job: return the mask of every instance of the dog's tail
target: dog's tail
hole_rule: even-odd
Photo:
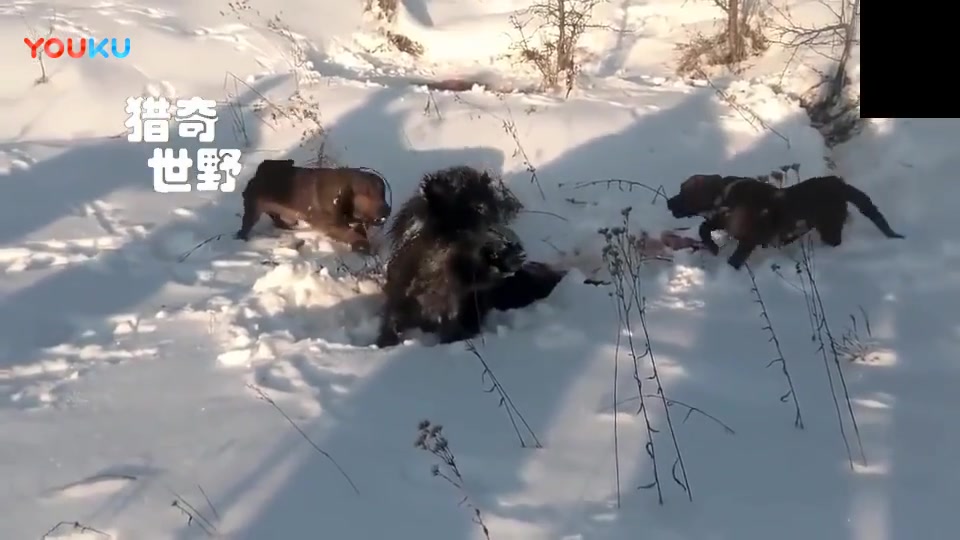
[[[905,238],[904,236],[895,232],[888,223],[886,219],[878,208],[867,194],[855,187],[843,181],[842,186],[843,193],[847,201],[855,205],[862,214],[873,222],[880,231],[888,238]]]
[[[262,161],[251,178],[248,182],[244,190],[244,195],[249,195],[252,190],[258,190],[258,185],[266,179],[257,183],[258,178],[264,178],[275,177],[291,173],[294,169],[294,159],[279,160],[267,159]]]

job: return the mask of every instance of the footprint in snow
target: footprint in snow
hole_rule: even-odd
[[[162,470],[151,467],[137,465],[114,466],[107,469],[107,470],[80,480],[49,490],[41,496],[46,499],[60,499],[64,498],[75,499],[115,494],[134,482],[141,479],[157,475]]]

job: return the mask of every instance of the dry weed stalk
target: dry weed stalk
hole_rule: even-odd
[[[489,365],[477,349],[472,340],[467,340],[466,345],[469,352],[481,363],[483,369],[481,376],[483,384],[490,384],[484,391],[488,393],[497,393],[499,397],[498,407],[502,407],[507,412],[508,418],[518,438],[521,447],[526,448],[531,447],[539,449],[543,447],[537,436],[524,417],[517,408],[509,394],[499,381]],[[528,435],[532,440],[532,444],[528,443],[520,429],[521,423]]]
[[[415,57],[421,56],[424,51],[423,45],[407,36],[393,32],[388,27],[396,24],[398,5],[398,0],[364,0],[364,12],[370,14],[379,26],[379,31],[390,45],[400,51]]]
[[[442,426],[438,424],[433,424],[428,420],[422,420],[418,426],[418,435],[414,447],[426,451],[438,458],[441,462],[431,467],[431,474],[435,477],[441,478],[455,488],[463,496],[457,506],[465,506],[470,510],[472,521],[479,526],[486,540],[491,540],[489,530],[483,520],[481,511],[472,501],[466,489],[464,479],[457,465],[455,456],[449,443],[442,431]]]
[[[37,30],[32,25],[27,22],[25,17],[21,16],[30,36],[31,41],[35,42],[40,39],[47,40],[53,35],[55,28],[54,28],[57,18],[57,13],[53,11],[53,15],[49,19],[47,33],[41,36]],[[44,47],[37,47],[37,60],[41,75],[33,81],[35,85],[46,84],[49,80],[44,62]]]
[[[304,79],[304,73],[316,73],[304,68],[308,63],[305,52],[299,41],[277,15],[265,25],[273,31],[291,41],[295,48],[295,63],[292,71],[296,84],[296,91],[282,104],[273,102],[249,84],[231,72],[226,73],[224,85],[226,90],[232,83],[233,89],[232,96],[228,90],[228,102],[233,112],[235,129],[244,139],[249,144],[243,112],[235,102],[240,85],[258,97],[251,109],[264,122],[267,118],[276,126],[284,118],[295,125],[306,124],[301,134],[300,141],[301,147],[318,138],[322,147],[325,132],[320,111],[320,105],[316,98],[308,96],[301,84]],[[261,13],[249,7],[248,0],[238,0],[228,4],[236,17],[244,21],[244,12],[252,10],[259,18]]]
[[[762,133],[764,129],[771,132],[786,143],[788,150],[791,146],[791,140],[774,128],[765,121],[755,112],[748,107],[738,102],[736,98],[715,84],[702,69],[698,68],[695,72],[697,77],[705,81],[716,93],[719,98],[737,112],[740,117],[754,128],[758,133]]]
[[[812,125],[824,134],[828,148],[847,140],[855,134],[860,124],[859,111],[859,97],[848,93],[849,79],[847,70],[853,47],[859,44],[860,0],[817,0],[819,4],[831,13],[831,22],[818,26],[809,26],[795,23],[788,7],[772,6],[779,18],[772,28],[776,36],[772,41],[792,52],[780,75],[780,87],[787,72],[801,53],[810,53],[829,63],[829,72],[824,72],[806,62],[805,66],[819,74],[819,82],[802,94],[799,100],[810,117]]]
[[[637,387],[638,408],[636,412],[643,420],[646,432],[645,450],[652,464],[652,482],[638,487],[642,489],[656,489],[659,504],[664,502],[654,435],[660,431],[653,426],[653,421],[646,397],[651,394],[644,392],[644,381],[652,382],[655,387],[654,399],[659,401],[676,456],[671,471],[673,479],[688,494],[688,499],[692,501],[692,492],[670,409],[671,400],[667,398],[663,387],[646,320],[646,298],[642,290],[643,282],[641,272],[648,258],[640,247],[638,237],[629,231],[629,218],[632,208],[628,207],[622,210],[623,226],[602,229],[598,232],[604,237],[603,259],[609,272],[614,290],[609,294],[614,298],[619,322],[614,362],[614,446],[618,505],[620,504],[619,439],[616,409],[619,371],[619,358],[622,336],[626,335],[626,346],[633,365],[633,379]],[[644,344],[635,343],[633,328],[634,322],[638,322],[643,332]],[[646,358],[650,371],[650,375],[641,375],[640,362]]]
[[[217,528],[213,521],[207,517],[199,510],[176,492],[172,492],[175,498],[171,503],[171,507],[178,509],[183,515],[187,517],[187,526],[195,524],[200,528],[205,535],[212,538],[218,536]],[[206,495],[201,489],[208,505],[215,514],[218,515]]]
[[[841,357],[850,362],[856,362],[867,363],[875,361],[877,357],[876,344],[874,340],[868,315],[862,306],[858,306],[862,318],[858,321],[856,314],[849,314],[851,322],[841,335],[835,346]],[[860,333],[860,327],[861,323],[866,333],[866,339]]]
[[[231,120],[234,133],[237,138],[243,140],[245,148],[250,146],[250,138],[247,130],[246,119],[241,103],[239,102],[240,90],[240,85],[243,84],[250,88],[246,83],[238,79],[236,75],[230,72],[226,72],[224,79],[224,88],[227,98],[226,103],[231,115]]]
[[[812,339],[817,345],[817,351],[823,359],[838,421],[840,433],[848,456],[849,464],[852,470],[855,464],[850,442],[847,434],[846,423],[850,423],[853,429],[862,463],[867,464],[859,427],[853,408],[840,357],[840,351],[837,346],[838,341],[834,336],[825,313],[825,309],[816,278],[813,242],[809,235],[799,239],[801,260],[796,263],[795,270],[799,278],[813,333]],[[847,419],[845,419],[840,403],[841,398],[838,394],[838,385],[845,405]],[[801,181],[799,164],[794,168],[796,183]]]
[[[264,16],[260,11],[251,7],[248,0],[227,0],[228,11],[219,11],[222,16],[232,15],[237,19],[251,26],[262,26],[287,43],[289,50],[284,53],[283,58],[289,66],[299,92],[302,84],[317,81],[320,74],[313,71],[308,52],[313,46],[302,37],[293,32],[282,17],[282,13],[275,14],[271,17]]]
[[[597,26],[590,23],[594,9],[607,0],[539,0],[519,13],[510,16],[510,22],[518,36],[512,47],[521,62],[534,66],[540,74],[541,82],[544,90],[558,89],[562,84],[568,97],[574,87],[580,68],[576,50],[580,39],[587,30]]]
[[[738,64],[748,58],[762,53],[768,49],[769,42],[763,31],[768,22],[761,8],[761,0],[712,0],[714,4],[724,12],[725,18],[721,29],[711,35],[696,33],[688,42],[677,44],[676,48],[680,54],[677,73],[682,76],[693,74],[703,70],[704,66],[726,66],[730,69],[735,69]]]
[[[337,461],[331,455],[316,444],[290,416],[271,398],[260,388],[252,384],[247,385],[257,396],[261,400],[273,407],[300,435],[315,451],[329,461],[349,484],[355,493],[359,496],[360,492],[359,489],[351,478]]]
[[[68,526],[78,534],[84,534],[89,533],[104,537],[112,540],[113,536],[98,529],[88,526],[82,524],[78,521],[60,521],[45,533],[41,536],[41,540],[46,540],[63,527]]]
[[[759,305],[764,326],[762,329],[770,334],[768,341],[774,345],[777,356],[767,364],[768,368],[779,363],[788,387],[787,392],[780,397],[780,401],[785,403],[791,399],[795,409],[794,426],[800,429],[804,429],[804,425],[797,395],[778,336],[775,330],[766,305],[761,294],[753,271],[749,264],[745,264],[751,283],[751,291],[754,295],[755,302]]]
[[[375,252],[361,258],[359,267],[355,267],[348,264],[342,256],[337,256],[335,260],[337,264],[336,268],[336,272],[347,275],[353,278],[358,282],[363,281],[373,281],[380,287],[384,286],[386,277],[385,274],[386,262],[382,256]]]
[[[619,191],[633,192],[634,188],[641,188],[649,191],[655,194],[650,204],[655,204],[659,198],[667,199],[668,197],[662,184],[659,185],[655,188],[642,182],[632,180],[618,179],[602,179],[604,180],[581,181],[574,184],[572,189],[581,189],[598,185],[604,185],[608,191],[612,187],[616,186]],[[557,187],[563,187],[566,183],[560,183]],[[579,201],[567,201],[577,205]]]
[[[512,157],[516,158],[520,157],[526,170],[530,175],[530,182],[535,185],[542,199],[547,200],[537,173],[537,169],[530,158],[523,144],[518,131],[512,110],[507,103],[503,94],[498,94],[498,98],[506,112],[506,116],[502,116],[494,112],[488,110],[464,99],[459,95],[454,95],[454,101],[469,108],[477,111],[481,114],[488,115],[501,122],[502,129],[513,140],[515,147]],[[532,114],[536,110],[532,108],[526,110],[526,114]]]

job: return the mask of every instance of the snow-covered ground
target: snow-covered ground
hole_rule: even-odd
[[[676,453],[661,403],[647,397],[664,503],[645,485],[654,477],[632,372],[609,288],[581,284],[601,264],[599,228],[620,224],[622,207],[632,206],[631,230],[658,231],[697,222],[674,220],[650,192],[575,186],[577,182],[621,177],[663,187],[671,195],[693,173],[756,175],[797,162],[803,177],[826,173],[824,142],[797,103],[769,86],[783,71],[776,47],[742,81],[724,81],[726,100],[710,84],[686,84],[671,75],[675,42],[719,16],[711,3],[629,0],[604,6],[597,20],[617,30],[588,33],[583,86],[566,100],[540,95],[430,92],[410,81],[466,77],[501,86],[528,76],[505,61],[509,15],[522,1],[410,0],[401,11],[396,28],[425,46],[422,60],[387,53],[356,2],[285,0],[232,10],[225,2],[96,3],[19,0],[0,6],[4,76],[0,84],[0,434],[0,539],[34,539],[64,521],[48,538],[168,539],[179,538],[481,539],[474,507],[494,540],[651,538],[692,540],[833,539],[873,540],[954,538],[960,489],[960,429],[952,419],[960,342],[960,244],[955,231],[958,120],[877,120],[831,156],[842,176],[867,191],[906,240],[886,240],[855,210],[840,249],[817,248],[815,274],[830,328],[838,340],[855,318],[867,359],[841,361],[867,462],[863,464],[838,380],[812,341],[808,311],[788,254],[758,253],[751,264],[795,387],[805,429],[797,430],[782,371],[765,367],[775,356],[746,272],[734,273],[718,257],[678,254],[674,263],[652,262],[642,275],[650,339],[691,490],[692,502],[672,478]],[[294,120],[288,101],[298,87],[302,107],[319,113],[326,159],[381,170],[391,180],[395,204],[407,198],[423,172],[464,163],[499,171],[528,207],[515,226],[534,259],[576,267],[548,300],[516,313],[494,315],[475,356],[462,344],[375,349],[379,288],[361,274],[365,261],[309,231],[279,234],[263,219],[249,245],[229,238],[239,226],[240,193],[154,194],[146,163],[153,146],[126,141],[124,99],[134,95],[214,98],[222,102],[216,145],[244,149],[244,181],[263,158],[289,156],[303,163],[316,159],[322,141],[311,118]],[[131,37],[133,51],[127,59],[46,59],[46,84],[21,35]],[[414,445],[419,421],[442,423],[468,496],[430,472],[436,458]],[[491,388],[484,361],[511,400],[509,412]],[[837,423],[841,416],[856,466],[851,467]],[[267,23],[277,13],[290,38]]]

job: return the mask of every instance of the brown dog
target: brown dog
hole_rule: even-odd
[[[366,231],[369,225],[382,225],[390,215],[392,209],[385,199],[389,186],[382,175],[371,169],[363,168],[307,168],[295,166],[293,160],[268,160],[260,164],[242,194],[244,209],[241,228],[236,234],[237,239],[248,240],[253,227],[263,213],[267,214],[278,228],[290,230],[302,219],[338,242],[347,243],[354,251],[369,252],[370,246]]]
[[[722,177],[718,175],[694,175],[682,183],[680,193],[668,200],[667,205],[673,216],[679,218],[699,215],[706,218],[699,230],[699,235],[706,248],[716,255],[720,250],[709,234],[714,230],[724,230],[738,241],[738,246],[727,262],[738,270],[757,246],[784,245],[791,243],[812,229],[816,229],[825,244],[835,247],[841,245],[843,228],[848,218],[847,202],[852,203],[889,238],[905,238],[892,230],[885,218],[869,197],[863,192],[836,176],[815,177],[786,188],[779,188],[756,179],[740,177]]]

